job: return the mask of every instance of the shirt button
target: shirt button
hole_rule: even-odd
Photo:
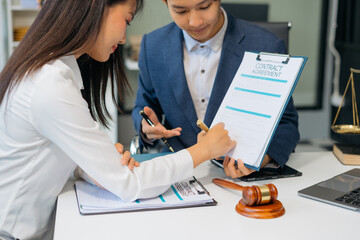
[[[201,99],[201,102],[204,103],[205,101],[205,99]]]
[[[201,73],[205,73],[205,69],[204,71],[202,68]]]

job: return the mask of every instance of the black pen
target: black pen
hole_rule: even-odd
[[[155,127],[155,126],[149,118],[145,113],[143,110],[139,110],[141,111],[139,112],[142,116],[147,122],[150,126]],[[170,146],[166,138],[164,137],[161,138],[162,140],[170,150],[172,152],[174,152],[173,148]]]

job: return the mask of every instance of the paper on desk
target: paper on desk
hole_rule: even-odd
[[[80,213],[84,214],[112,212],[119,212],[152,209],[168,208],[203,205],[213,205],[217,203],[209,195],[205,193],[203,188],[196,182],[190,184],[189,181],[194,179],[192,179],[180,182],[174,184],[164,193],[155,198],[145,199],[140,199],[133,202],[125,202],[115,195],[108,191],[83,181],[76,181],[75,185]]]
[[[239,68],[212,123],[212,126],[220,122],[224,122],[229,134],[237,143],[235,148],[230,152],[227,155],[236,159],[240,158],[249,167],[258,170],[279,120],[295,86],[303,66],[304,61],[304,57],[291,57],[287,65],[281,62],[287,58],[275,55],[265,56],[261,55],[261,61],[257,60],[258,53],[246,52]]]

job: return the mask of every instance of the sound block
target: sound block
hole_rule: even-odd
[[[252,218],[265,219],[269,219],[276,218],[281,216],[285,213],[285,209],[280,201],[276,200],[272,203],[266,204],[267,205],[251,206],[247,206],[243,200],[242,198],[236,206],[236,211],[240,214],[244,216]]]

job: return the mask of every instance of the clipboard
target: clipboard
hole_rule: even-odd
[[[175,183],[164,193],[155,198],[143,199],[139,199],[133,202],[125,202],[115,195],[108,191],[91,184],[84,181],[75,181],[75,190],[79,212],[83,215],[89,215],[111,213],[117,213],[141,211],[159,210],[183,208],[207,206],[213,206],[218,203],[211,197],[209,193],[197,179],[194,177],[191,179]]]
[[[206,188],[194,177],[175,183],[164,193],[154,198],[144,199],[139,199],[133,202],[125,202],[115,195],[108,191],[91,184],[84,181],[76,181],[74,186],[77,200],[77,203],[80,214],[85,215],[112,213],[157,210],[172,209],[193,207],[210,206],[218,205],[217,204],[216,200],[212,198]],[[150,160],[157,157],[173,153],[152,153],[148,154],[141,154],[133,155],[136,161],[141,162]]]
[[[243,60],[212,122],[211,127],[220,122],[225,123],[225,127],[229,132],[229,136],[237,142],[237,146],[225,155],[227,155],[236,159],[242,159],[246,167],[259,171],[262,162],[286,107],[296,86],[307,60],[307,57],[268,53],[245,52]]]

